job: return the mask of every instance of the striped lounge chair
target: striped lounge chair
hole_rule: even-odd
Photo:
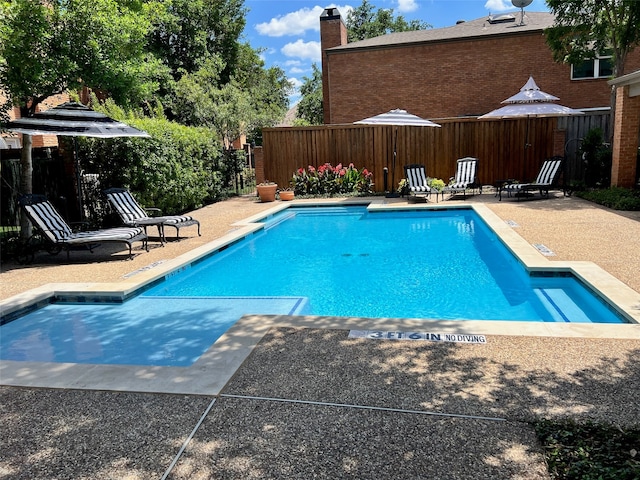
[[[456,176],[450,178],[450,184],[444,188],[442,194],[449,193],[452,197],[458,194],[462,193],[465,200],[467,190],[479,188],[481,194],[482,192],[482,187],[477,180],[477,167],[478,159],[473,157],[465,157],[457,160]]]
[[[146,231],[146,227],[150,225],[157,225],[161,241],[164,244],[165,239],[164,234],[164,227],[168,226],[176,228],[176,239],[179,239],[179,232],[180,228],[194,225],[197,225],[198,232],[198,236],[201,236],[199,221],[187,215],[157,216],[150,216],[148,212],[153,212],[160,213],[160,210],[156,208],[149,208],[143,209],[137,202],[128,190],[121,188],[111,188],[103,191],[112,207],[118,214],[125,225],[136,226],[142,226]]]
[[[86,247],[93,253],[93,248],[103,243],[123,243],[127,245],[129,250],[129,259],[132,259],[132,244],[137,241],[142,242],[144,248],[148,251],[147,238],[143,228],[137,227],[114,228],[92,231],[86,231],[74,232],[69,225],[44,195],[31,194],[22,196],[19,201],[34,228],[39,231],[50,244],[49,252],[56,253],[62,250],[66,250],[68,260],[71,248],[76,247]]]
[[[426,174],[424,165],[414,164],[404,166],[405,178],[407,179],[409,195],[416,197],[421,196],[425,197],[431,195],[432,190],[428,184],[428,178]],[[438,192],[436,190],[436,201],[438,200],[437,196]]]
[[[513,194],[519,199],[524,196],[527,196],[529,192],[538,190],[542,197],[548,197],[549,189],[555,185],[561,171],[561,167],[563,160],[563,156],[555,156],[545,160],[542,164],[541,168],[535,182],[529,183],[515,183],[503,185],[500,189],[499,194],[499,200],[502,200],[502,192],[505,191],[510,198]]]

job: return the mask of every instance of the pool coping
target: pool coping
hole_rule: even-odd
[[[463,204],[406,204],[384,200],[329,199],[320,201],[296,201],[282,204],[233,224],[234,229],[222,237],[173,259],[141,271],[119,283],[51,283],[15,296],[0,302],[0,311],[5,315],[49,302],[51,298],[66,297],[88,298],[96,297],[125,299],[141,288],[185,267],[263,228],[261,221],[293,205],[325,206],[366,204],[370,210],[473,209],[502,240],[509,250],[531,271],[570,272],[597,291],[608,301],[618,306],[632,324],[572,324],[529,322],[430,320],[427,328],[423,319],[377,319],[306,316],[246,315],[239,320],[190,367],[165,367],[71,364],[36,362],[0,361],[0,385],[51,388],[91,389],[119,391],[217,395],[264,335],[271,327],[287,327],[398,331],[423,331],[488,335],[505,335],[624,339],[640,339],[640,294],[592,262],[580,261],[551,261],[522,237],[506,222],[485,205],[471,202]]]

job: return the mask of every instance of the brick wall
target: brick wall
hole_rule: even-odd
[[[322,71],[323,85],[328,85],[329,79],[328,73],[330,68],[327,59],[327,53],[325,49],[342,45],[347,43],[347,29],[337,10],[333,8],[326,8],[320,18],[320,33],[322,49],[322,60],[321,65]],[[331,115],[331,107],[329,99],[329,88],[323,88],[323,105],[324,103],[323,113],[324,123],[330,123]]]
[[[628,188],[635,186],[638,149],[638,136],[640,129],[640,96],[629,96],[630,85],[617,88],[616,101],[616,113],[614,129],[611,185]]]
[[[348,123],[396,108],[402,108],[423,117],[432,119],[482,114],[499,107],[502,101],[518,92],[531,75],[542,90],[560,98],[560,104],[575,108],[609,107],[611,91],[606,79],[571,81],[570,66],[554,62],[541,31],[469,40],[460,39],[411,45],[360,49],[356,51],[342,50],[327,51],[326,64],[323,68],[325,103],[325,123]],[[627,72],[640,68],[640,50],[636,49],[628,58]]]

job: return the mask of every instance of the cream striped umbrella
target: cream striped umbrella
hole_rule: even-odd
[[[397,151],[397,146],[398,126],[440,127],[441,125],[407,112],[406,110],[399,109],[395,109],[388,112],[354,122],[356,124],[381,125],[390,125],[395,126],[392,162],[392,177],[391,190],[395,185],[395,175]],[[393,193],[387,196],[395,196]]]
[[[518,118],[527,118],[524,149],[524,155],[526,158],[526,152],[529,146],[529,119],[532,117],[553,117],[579,115],[583,115],[584,112],[554,103],[552,103],[559,100],[559,98],[540,90],[531,75],[528,80],[518,93],[500,103],[506,105],[481,116],[477,119],[503,118],[501,119]]]

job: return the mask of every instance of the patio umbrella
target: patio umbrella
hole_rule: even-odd
[[[525,135],[524,156],[529,146],[529,119],[532,117],[552,117],[578,115],[583,115],[584,112],[560,105],[554,102],[560,99],[559,98],[540,90],[531,75],[528,80],[518,93],[501,102],[506,105],[481,116],[477,119],[502,118],[502,119],[515,118],[527,118]]]
[[[395,174],[397,151],[397,146],[398,126],[419,126],[440,127],[440,125],[431,121],[409,113],[405,110],[399,109],[395,109],[388,112],[354,122],[356,124],[379,125],[389,125],[396,126],[394,133],[394,137],[392,163],[392,189],[395,184]],[[394,196],[393,193],[387,196]]]
[[[113,119],[80,103],[74,102],[68,102],[44,111],[37,112],[32,116],[13,120],[7,124],[6,129],[15,132],[31,135],[53,135],[79,137],[77,136],[104,138],[129,137],[151,137],[147,133]],[[78,192],[78,198],[81,218],[84,218],[84,212],[82,196],[82,188],[79,159],[77,153],[77,143],[74,137],[74,158],[76,166],[76,177]]]

